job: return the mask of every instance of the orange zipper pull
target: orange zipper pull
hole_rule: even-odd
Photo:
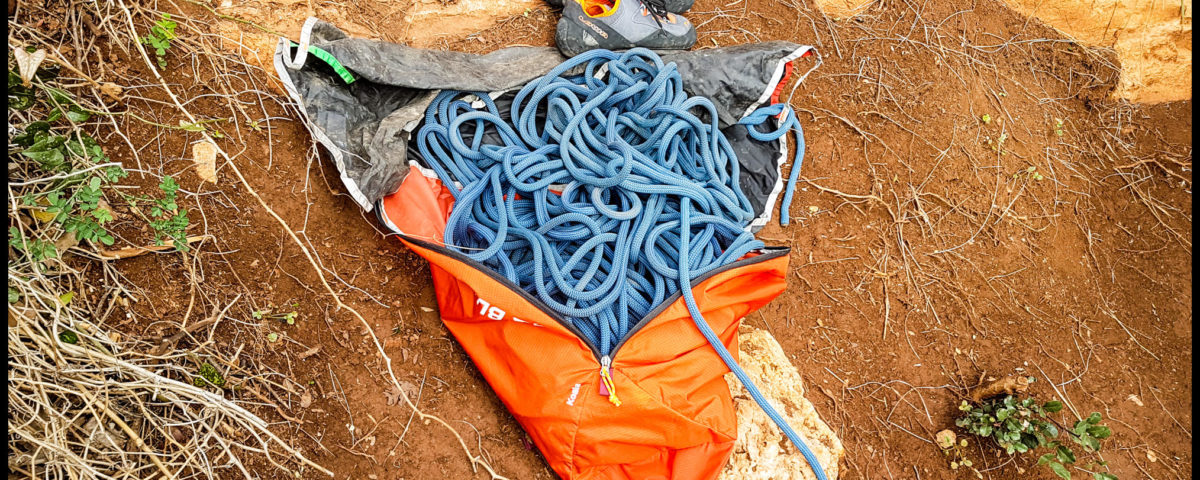
[[[609,401],[616,406],[621,406],[621,401],[617,396],[615,390],[615,385],[613,382],[610,371],[611,367],[611,359],[607,356],[601,357],[601,367],[600,371],[601,381],[601,387],[600,392],[602,395],[607,394]]]

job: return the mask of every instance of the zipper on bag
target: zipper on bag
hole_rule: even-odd
[[[607,395],[609,402],[616,406],[620,406],[621,402],[617,396],[615,386],[612,379],[611,372],[611,358],[605,354],[600,360],[601,365],[600,370],[600,375],[601,383],[599,391],[601,395]]]

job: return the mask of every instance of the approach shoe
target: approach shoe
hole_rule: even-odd
[[[657,50],[687,49],[694,45],[696,38],[695,28],[686,18],[663,10],[658,4],[645,3],[641,0],[612,0],[612,4],[606,0],[567,0],[557,26],[556,43],[560,51],[567,57],[573,57],[588,50],[599,49],[618,50],[639,47]]]
[[[687,11],[693,6],[694,0],[643,0],[643,3],[649,4],[653,4],[663,10],[670,13],[681,14]],[[546,0],[550,5],[561,8],[564,7],[564,0]]]

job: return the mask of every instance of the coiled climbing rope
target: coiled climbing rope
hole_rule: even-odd
[[[677,68],[644,48],[620,53],[597,49],[577,56],[524,86],[512,99],[507,120],[487,93],[443,91],[435,98],[416,137],[418,152],[456,199],[444,232],[444,243],[504,276],[571,322],[589,344],[603,356],[602,377],[609,383],[607,357],[641,319],[671,296],[680,292],[699,330],[759,404],[807,458],[820,480],[826,477],[807,446],[750,381],[702,317],[689,288],[692,280],[765,246],[746,229],[755,212],[739,186],[739,162],[719,129],[716,107],[707,98],[687,96]],[[793,113],[782,104],[758,110],[744,121],[755,140],[774,140],[799,127]],[[773,132],[755,129],[770,116],[788,115]]]

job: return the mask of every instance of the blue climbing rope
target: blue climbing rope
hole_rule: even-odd
[[[487,93],[443,91],[434,99],[416,136],[417,151],[456,199],[444,232],[444,243],[503,276],[563,315],[602,356],[602,377],[612,392],[609,357],[636,324],[673,294],[681,292],[697,327],[758,403],[805,455],[820,480],[826,477],[808,448],[752,383],[707,325],[691,294],[691,281],[765,246],[746,227],[755,215],[739,184],[739,167],[735,154],[719,128],[716,108],[707,98],[687,96],[677,67],[644,48],[620,53],[597,49],[577,56],[524,86],[512,99],[507,119]],[[798,125],[791,110],[777,104],[755,112],[744,121],[755,140],[778,139]],[[755,129],[771,115],[789,115],[776,130],[765,133]]]
[[[681,292],[687,308],[699,330],[729,369],[733,372],[757,404],[799,450],[809,464],[818,480],[826,480],[826,476],[820,463],[801,437],[769,402],[724,346],[720,339],[703,318],[690,289],[685,285]],[[689,234],[690,226],[687,219],[690,208],[690,200],[685,198],[682,203],[683,223],[681,230],[680,252],[681,258],[686,258],[689,252],[690,242]],[[680,274],[685,277],[688,275],[687,262],[680,261]]]
[[[801,170],[805,148],[805,144],[802,127],[794,111],[787,104],[777,103],[756,110],[739,121],[740,124],[746,125],[749,135],[757,141],[772,141],[779,140],[790,130],[795,132],[796,150],[789,175],[780,209],[780,225],[787,226],[790,222],[789,212],[795,187]],[[771,117],[780,119],[776,130],[769,132],[762,132],[756,129],[755,125],[762,125]]]

